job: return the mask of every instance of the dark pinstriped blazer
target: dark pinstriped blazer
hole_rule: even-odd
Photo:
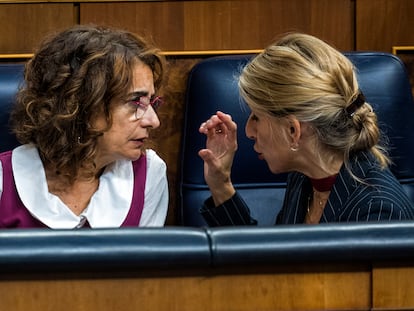
[[[332,189],[320,221],[321,223],[334,222],[388,221],[395,220],[405,220],[414,219],[414,206],[395,177],[389,169],[381,169],[371,153],[361,152],[351,158],[350,166],[353,173],[361,179],[362,183],[355,180],[343,165]],[[303,174],[295,172],[289,174],[283,206],[277,218],[277,224],[295,224],[304,222],[309,199],[312,194],[312,186],[309,179]],[[249,209],[237,192],[232,198],[220,206],[215,208],[212,198],[208,198],[200,211],[209,226],[230,225],[253,225],[257,223],[250,215]]]

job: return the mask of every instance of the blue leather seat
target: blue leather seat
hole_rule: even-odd
[[[245,137],[244,126],[250,111],[240,99],[237,86],[237,76],[243,66],[251,59],[252,55],[214,57],[202,61],[193,68],[188,78],[184,119],[181,161],[181,174],[179,184],[179,194],[182,224],[190,226],[201,226],[206,224],[199,214],[199,210],[204,200],[210,195],[203,176],[203,163],[197,152],[205,146],[205,137],[198,132],[199,125],[218,110],[231,114],[239,127],[238,135],[239,147],[234,162],[232,174],[232,181],[251,209],[251,213],[258,221],[259,225],[273,225],[282,204],[286,184],[285,179],[286,175],[274,175],[270,173],[265,162],[259,161],[252,148],[253,142]],[[350,52],[344,54],[355,64],[361,89],[377,113],[382,131],[389,137],[390,154],[394,163],[392,169],[414,202],[414,121],[414,105],[408,77],[402,62],[392,54],[375,52]]]
[[[6,151],[12,149],[18,145],[18,143],[15,137],[11,132],[9,126],[9,117],[11,108],[15,99],[16,93],[23,80],[24,64],[16,63],[18,64],[0,64],[0,152]]]
[[[16,229],[0,230],[0,273],[39,271],[54,271],[89,272],[98,270],[110,273],[116,271],[143,271],[148,268],[153,267],[170,269],[179,267],[188,269],[194,267],[205,267],[211,265],[212,259],[209,240],[205,230],[198,228],[171,227],[163,228],[153,227],[149,228],[111,228],[71,230],[61,229],[52,230],[46,229],[28,229],[22,230]]]
[[[71,230],[28,229],[22,230],[0,230],[0,272],[3,280],[14,275],[21,279],[27,276],[30,280],[34,276],[50,278],[50,273],[59,273],[68,277],[78,277],[84,273],[94,274],[100,278],[112,277],[121,273],[133,278],[138,271],[140,277],[159,275],[164,271],[171,275],[183,276],[198,273],[204,277],[210,273],[216,276],[226,272],[222,269],[213,270],[220,267],[269,267],[274,274],[274,267],[282,267],[287,263],[292,268],[297,266],[301,269],[312,263],[327,263],[340,262],[357,264],[361,263],[398,262],[412,263],[414,256],[414,222],[410,221],[384,223],[322,224],[318,226],[298,225],[263,227],[226,227],[206,228],[172,227],[156,228],[111,228]]]

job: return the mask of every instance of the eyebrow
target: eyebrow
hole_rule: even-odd
[[[130,99],[137,99],[143,96],[148,96],[149,94],[149,92],[145,91],[138,91],[130,93],[128,95],[129,100]]]

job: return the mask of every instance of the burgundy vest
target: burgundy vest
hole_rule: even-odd
[[[3,170],[3,191],[0,200],[0,228],[47,228],[47,226],[31,215],[22,202],[17,192],[11,162],[12,151],[8,151],[0,154],[0,159]],[[146,156],[142,155],[138,160],[133,161],[134,183],[132,202],[128,213],[121,226],[122,227],[134,226],[137,227],[141,217],[144,204],[145,185],[147,165],[146,164]]]

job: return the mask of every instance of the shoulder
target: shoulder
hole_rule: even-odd
[[[5,163],[10,163],[12,155],[12,151],[8,151],[0,153],[0,167],[2,163],[7,164]]]
[[[338,183],[342,182],[346,187],[346,191],[351,193],[352,189],[360,188],[358,189],[365,188],[370,189],[374,191],[380,187],[384,186],[387,187],[395,187],[400,188],[401,186],[397,179],[388,167],[383,168],[372,153],[368,152],[359,152],[351,156],[348,166],[343,165],[339,173]]]
[[[375,156],[370,152],[365,151],[363,152],[359,152],[355,154],[350,157],[350,164],[349,166],[353,174],[354,174],[359,178],[363,179],[367,178],[371,175],[382,172],[389,174],[390,172],[388,168],[382,168],[378,162]]]
[[[363,180],[361,182],[353,180],[347,184],[355,186],[346,188],[350,190],[354,187],[354,191],[349,192],[348,198],[347,202],[350,210],[364,212],[368,220],[393,219],[412,219],[414,212],[413,205],[400,183],[390,170],[389,168],[381,168],[373,155],[366,153],[359,153],[357,160],[353,162],[353,167],[355,174]]]
[[[151,185],[153,183],[157,183],[161,182],[166,179],[167,172],[167,168],[166,164],[163,159],[161,159],[154,150],[148,149],[145,153],[145,160],[141,158],[133,162],[132,166],[134,171],[135,176],[141,176],[142,170],[142,165],[146,165],[145,172],[146,170],[147,185]]]
[[[13,150],[8,151],[2,152],[0,154],[0,160],[2,159],[6,159],[11,157]]]
[[[3,168],[3,173],[5,169],[7,170],[13,170],[14,173],[19,172],[21,167],[30,167],[33,165],[27,165],[28,163],[32,164],[40,161],[37,150],[35,146],[28,144],[30,145],[21,145],[12,150],[0,153],[0,163]]]
[[[164,160],[153,150],[152,149],[148,149],[146,152],[147,165],[147,169],[153,171],[165,171],[166,169],[166,164]]]
[[[372,198],[379,196],[385,199],[388,197],[399,200],[398,196],[402,195],[405,196],[403,189],[401,185],[395,176],[388,167],[384,168],[380,167],[377,161],[373,155],[367,152],[361,152],[352,159],[352,172],[362,181],[353,180],[347,184],[355,184],[357,192],[370,192],[376,195]]]

